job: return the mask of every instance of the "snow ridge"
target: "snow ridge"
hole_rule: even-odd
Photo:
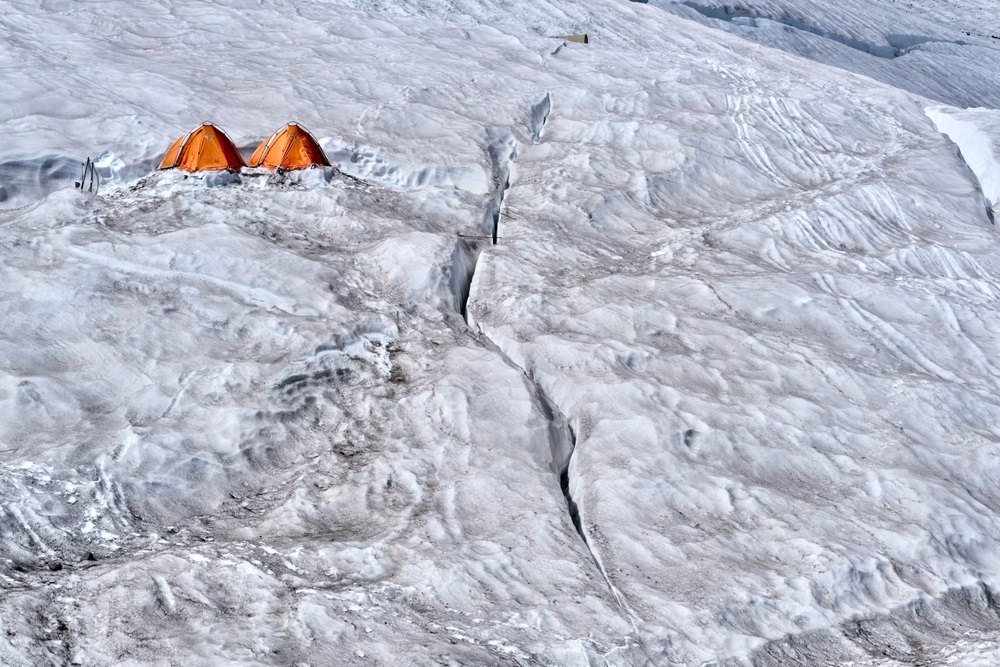
[[[941,133],[957,146],[958,155],[972,173],[982,193],[987,216],[991,223],[995,223],[994,208],[1000,198],[1000,140],[994,139],[1000,126],[1000,114],[986,109],[960,110],[945,106],[932,106],[925,109],[926,113]]]

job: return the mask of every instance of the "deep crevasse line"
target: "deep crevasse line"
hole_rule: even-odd
[[[626,603],[622,594],[614,585],[599,555],[592,546],[578,499],[582,496],[580,477],[576,472],[576,432],[565,412],[540,385],[521,356],[510,346],[505,346],[506,339],[492,336],[487,328],[476,320],[468,305],[473,300],[482,264],[490,256],[477,246],[473,248],[460,243],[453,257],[453,284],[458,309],[468,327],[477,334],[480,342],[501,356],[507,365],[521,372],[548,425],[549,443],[551,458],[550,469],[555,475],[566,502],[566,509],[572,524],[602,576],[614,599],[637,633],[636,616]],[[513,135],[507,134],[489,144],[488,151],[493,168],[495,190],[484,211],[484,226],[491,234],[493,246],[497,245],[499,238],[499,225],[507,191],[511,188],[514,163],[520,147]],[[543,98],[530,108],[530,127],[532,144],[539,144],[546,124],[552,112],[552,95],[546,92]]]
[[[511,182],[512,164],[517,155],[518,147],[516,139],[510,134],[490,144],[488,152],[492,166],[494,185],[493,195],[489,201],[484,213],[483,222],[484,231],[492,238],[492,244],[496,246],[499,236],[499,227],[506,194]]]
[[[585,515],[580,503],[575,499],[582,497],[581,477],[576,471],[576,461],[577,445],[575,432],[566,416],[525,367],[513,360],[503,347],[503,341],[495,339],[481,325],[477,325],[480,338],[489,342],[489,346],[502,356],[508,364],[519,369],[532,389],[549,424],[550,446],[553,456],[550,467],[558,476],[560,487],[566,501],[570,519],[618,605],[629,619],[636,631],[635,615],[625,601],[622,594],[613,583],[598,553],[593,546],[584,521]],[[560,433],[565,433],[569,440],[565,444],[560,442]],[[556,457],[565,455],[565,463]]]
[[[636,616],[612,581],[599,554],[594,548],[586,526],[583,503],[578,501],[583,495],[580,475],[576,472],[577,452],[576,430],[571,425],[571,420],[529,371],[523,358],[507,343],[507,339],[499,336],[494,337],[482,323],[476,321],[472,312],[466,309],[463,315],[468,325],[478,336],[481,343],[501,356],[508,365],[520,371],[539,405],[542,413],[548,424],[550,451],[552,455],[550,470],[557,476],[571,521],[619,607],[638,633]],[[475,271],[471,276],[468,292],[469,302],[473,300],[479,272]],[[477,269],[488,256],[482,256],[477,263]]]

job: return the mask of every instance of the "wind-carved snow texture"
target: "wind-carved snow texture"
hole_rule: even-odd
[[[940,38],[890,61],[772,21],[755,28],[688,15],[899,84],[902,89],[771,49],[639,3],[440,0],[127,3],[97,0],[0,15],[6,48],[0,51],[0,129],[19,174],[45,174],[45,156],[94,156],[117,173],[154,163],[182,128],[207,118],[223,122],[239,146],[251,147],[292,116],[311,128],[335,157],[340,171],[220,179],[162,172],[83,195],[57,178],[22,178],[0,224],[0,664],[473,665],[815,665],[1000,664],[998,434],[1000,245],[982,210],[980,186],[908,87],[948,100],[997,98],[993,52],[956,43],[955,26],[937,27],[882,0],[747,0],[742,6],[876,44],[894,32]],[[210,61],[162,44],[163,28],[181,45],[218,45]],[[598,39],[556,48],[549,35],[587,31]],[[987,136],[1000,136],[987,112],[972,123]],[[66,63],[91,62],[86,81]],[[275,76],[290,61],[299,76]]]
[[[613,600],[593,589],[589,561],[577,561],[577,538],[563,512],[549,511],[563,501],[548,451],[534,451],[549,438],[551,424],[519,371],[442,323],[442,307],[453,308],[474,265],[475,247],[454,234],[475,229],[473,209],[458,219],[422,211],[419,198],[406,210],[407,195],[344,179],[328,186],[321,174],[306,172],[297,183],[248,178],[239,184],[214,188],[176,174],[155,175],[132,190],[83,203],[94,207],[95,221],[54,232],[57,247],[83,266],[107,267],[116,297],[100,316],[103,326],[129,327],[135,299],[158,315],[140,326],[171,329],[173,336],[146,336],[158,361],[143,368],[158,386],[142,388],[128,413],[127,437],[101,462],[94,482],[84,473],[65,478],[40,465],[2,468],[0,581],[13,587],[61,572],[115,571],[119,595],[153,603],[155,623],[181,626],[198,655],[226,655],[203,630],[234,610],[230,623],[259,626],[284,603],[270,602],[249,617],[235,599],[244,594],[284,597],[288,584],[311,601],[286,611],[320,623],[329,605],[348,606],[379,633],[350,640],[369,654],[396,654],[393,636],[443,633],[441,650],[473,664],[494,656],[529,659],[518,647],[519,621],[481,628],[445,604],[465,605],[468,583],[487,580],[502,596],[510,577],[531,579],[521,591],[538,590],[542,581],[556,579],[613,616]],[[0,606],[2,622],[32,641],[45,636],[59,664],[72,662],[75,638],[96,630],[72,608],[45,593],[8,592]],[[17,420],[6,403],[0,441],[14,440],[25,451],[44,444],[14,432],[35,417],[72,418],[72,410],[57,411],[57,386],[40,378],[17,388]],[[473,554],[454,553],[444,581],[459,580],[454,592],[424,588],[422,570],[438,568],[436,550],[397,556],[412,530],[430,532],[417,543],[448,541]],[[239,306],[197,328],[202,343],[186,350],[178,378],[167,372],[191,331],[184,323],[202,293],[210,300],[235,299]],[[381,220],[381,238],[356,226],[355,213],[371,216],[397,211],[403,223]],[[345,664],[335,635],[312,652],[318,664]],[[540,536],[504,519],[511,511],[546,516]],[[85,350],[79,339],[100,325],[69,324],[60,341],[68,348]],[[449,365],[443,378],[401,359],[407,353]],[[31,249],[7,255],[7,269],[32,275]],[[109,664],[100,643],[82,648],[85,664]],[[4,664],[26,664],[18,648],[0,644]],[[387,311],[353,327],[343,325],[371,307]],[[18,354],[37,359],[50,331]],[[381,613],[406,617],[385,635]],[[211,358],[236,355],[223,372],[211,369]],[[40,618],[24,613],[12,621],[10,609],[42,608]],[[156,563],[150,575],[132,565],[133,557]],[[214,223],[204,224],[177,209],[189,206]],[[260,201],[292,208],[261,215]],[[517,447],[500,462],[486,452]],[[461,462],[471,449],[479,453],[464,471]],[[419,588],[386,580],[411,576]],[[518,571],[530,561],[540,564],[527,576]],[[152,647],[129,650],[154,660]],[[103,428],[118,429],[116,410]],[[63,318],[73,321],[81,312],[69,307]],[[220,577],[231,583],[222,590],[210,582]],[[380,597],[377,608],[363,601],[369,594]],[[32,371],[46,374],[48,360]],[[511,539],[510,548],[489,545]],[[441,200],[459,206],[442,190]],[[77,388],[68,378],[63,393]],[[315,583],[322,592],[303,593]]]
[[[483,177],[483,173],[475,168],[464,166],[413,164],[395,161],[389,157],[377,154],[373,149],[349,146],[336,139],[326,139],[321,141],[328,158],[344,172],[356,178],[402,188],[451,187],[474,190]]]
[[[965,41],[957,40],[952,41],[914,35],[906,35],[894,34],[885,36],[888,44],[875,44],[811,25],[803,20],[787,14],[777,17],[769,16],[737,6],[725,5],[721,7],[709,6],[686,0],[682,4],[695,10],[706,17],[731,22],[737,22],[750,27],[757,27],[757,21],[769,21],[828,39],[848,47],[876,57],[891,60],[905,55],[917,46],[933,43],[947,43],[962,46],[966,45]]]
[[[918,3],[896,3],[892,0],[855,1],[831,3],[820,0],[745,0],[735,4],[727,0],[650,0],[648,12],[659,8],[732,33],[761,44],[777,48],[820,62],[863,74],[940,102],[959,107],[1000,107],[1000,52],[996,38],[1000,36],[1000,21],[992,7],[983,3],[970,2],[966,5],[945,0],[922,0]]]

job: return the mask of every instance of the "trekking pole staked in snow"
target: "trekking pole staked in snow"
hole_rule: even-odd
[[[80,181],[74,184],[76,188],[83,190],[85,184],[86,176],[90,166],[90,160],[89,156],[84,164],[84,168],[81,176]]]
[[[88,157],[84,165],[83,173],[79,182],[74,183],[75,188],[82,190],[86,189],[89,193],[98,194],[100,185],[100,178],[99,174],[96,170],[96,164]],[[89,175],[89,186],[87,181]]]

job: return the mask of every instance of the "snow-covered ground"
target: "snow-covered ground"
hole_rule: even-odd
[[[995,108],[997,50],[986,15],[973,35],[956,36],[977,3],[757,2],[715,19],[710,0],[698,4],[431,0],[72,2],[10,2],[0,16],[0,132],[0,603],[0,665],[576,665],[995,664],[1000,657],[1000,537],[998,244],[993,224],[1000,117]],[[339,169],[234,179],[151,172],[171,140],[204,119],[218,123],[246,150],[293,118],[314,131]],[[104,182],[97,196],[73,189],[84,156],[96,157]],[[590,44],[564,43],[549,36],[587,32]]]
[[[650,0],[650,4],[682,16],[741,36],[757,43],[775,47],[803,57],[856,72],[950,105],[1000,107],[1000,15],[995,4],[984,0],[859,0],[831,2],[824,0],[744,0],[736,4],[725,0]]]

